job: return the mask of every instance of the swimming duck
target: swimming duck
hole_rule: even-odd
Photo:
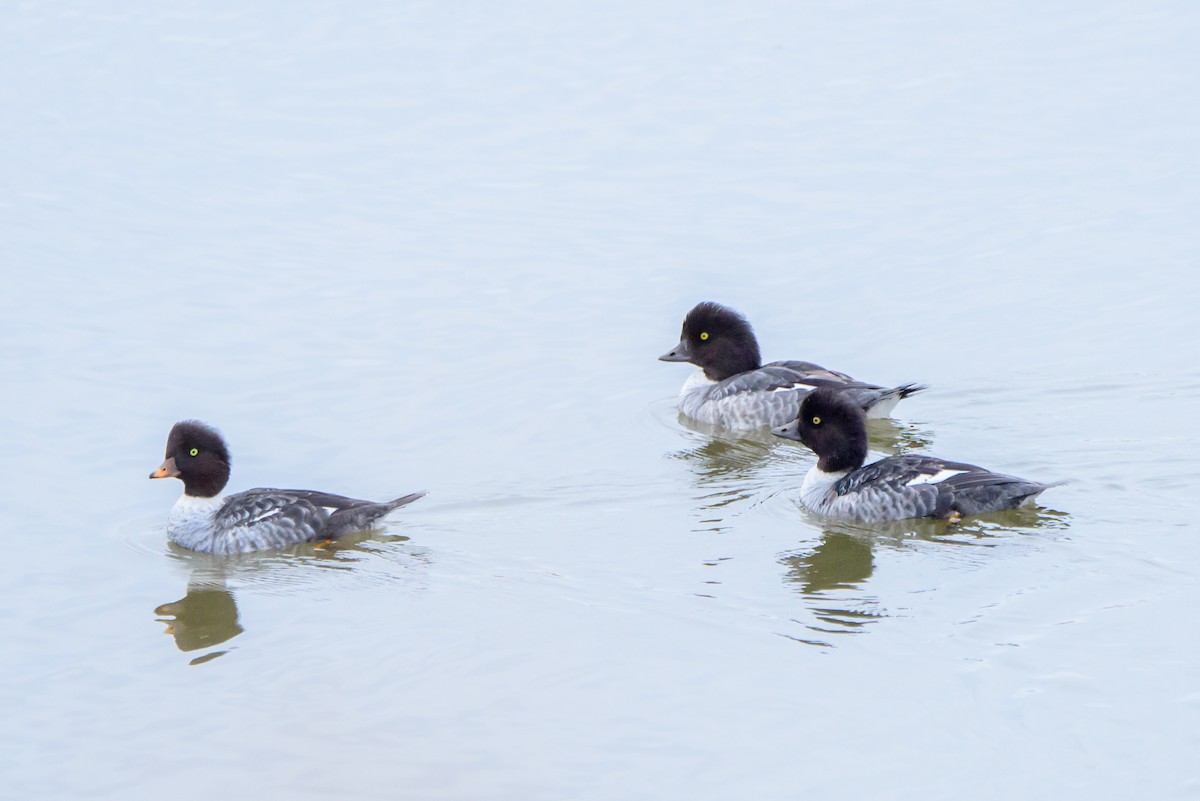
[[[679,409],[685,416],[704,422],[741,430],[781,426],[796,418],[801,400],[817,387],[834,387],[847,394],[872,418],[888,416],[900,400],[925,389],[922,385],[910,383],[891,388],[860,382],[845,374],[805,361],[778,361],[763,365],[756,337],[748,321],[736,311],[717,303],[703,302],[693,307],[684,320],[679,344],[658,359],[669,362],[689,362],[701,368],[684,383],[679,396]]]
[[[419,491],[387,502],[372,502],[317,491],[258,488],[226,496],[221,494],[229,479],[231,459],[225,440],[215,429],[197,420],[177,422],[169,432],[164,463],[148,476],[152,479],[174,477],[184,482],[184,493],[170,511],[167,527],[168,539],[188,549],[215,554],[232,554],[281,547],[302,542],[332,539],[367,529],[389,513],[426,495]]]
[[[920,517],[946,518],[955,521],[966,515],[1010,509],[1033,502],[1041,492],[1055,485],[992,472],[979,466],[922,455],[890,456],[863,467],[867,452],[866,418],[860,406],[846,393],[821,387],[808,394],[801,403],[797,419],[773,431],[778,436],[802,442],[816,453],[819,462],[808,471],[799,494],[804,505],[818,514],[867,522],[878,522]]]

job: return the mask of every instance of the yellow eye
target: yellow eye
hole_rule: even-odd
[[[814,416],[812,419],[812,424],[815,425],[819,425],[822,419],[818,416]]]
[[[190,456],[195,457],[198,455],[199,451],[197,448],[192,448],[189,453],[190,453]]]
[[[700,333],[699,338],[703,341],[705,341],[709,339],[709,335],[707,332],[704,332]]]

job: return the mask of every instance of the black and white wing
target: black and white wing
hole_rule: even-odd
[[[908,383],[890,388],[859,381],[844,373],[827,369],[809,362],[796,361],[772,362],[768,367],[777,366],[791,370],[799,375],[793,388],[805,393],[819,387],[830,387],[844,391],[853,398],[870,417],[887,417],[899,401],[925,389],[924,384]]]
[[[735,424],[754,425],[783,425],[794,420],[804,397],[815,388],[828,387],[847,393],[871,417],[887,416],[900,400],[922,390],[924,386],[908,384],[889,389],[856,380],[845,374],[829,370],[808,362],[773,362],[758,369],[736,375],[717,384],[706,395],[706,402],[720,405],[723,415]]]
[[[818,368],[812,372],[805,372],[780,365],[785,363],[773,363],[763,367],[736,375],[718,383],[709,394],[709,400],[720,400],[746,393],[798,392],[800,397],[813,389],[824,386],[839,388],[847,386],[847,378]],[[809,364],[798,362],[792,362],[787,364]]]
[[[796,418],[802,398],[818,384],[804,383],[801,375],[791,369],[770,365],[738,374],[715,384],[705,390],[703,397],[703,407],[693,415],[705,421],[741,429],[782,425]]]
[[[317,491],[307,490],[264,490],[293,498],[297,503],[311,508],[322,515],[323,520],[320,530],[312,539],[332,539],[369,529],[387,514],[424,496],[425,492],[415,492],[387,502],[377,502]]]
[[[830,370],[814,363],[804,361],[788,360],[786,361],[778,361],[769,363],[766,367],[777,367],[789,370],[803,377],[830,382],[839,382],[843,384],[861,384],[846,373]]]
[[[967,514],[975,514],[1016,508],[1030,501],[1055,483],[1042,483],[1014,476],[980,469],[975,472],[966,472],[948,478],[938,486],[944,485],[943,495],[949,495],[948,499],[940,498],[941,504],[950,506],[952,510]]]
[[[886,458],[851,473],[835,484],[835,492],[862,507],[861,514],[874,509],[882,519],[931,516],[944,517],[954,513],[973,514],[1014,508],[1046,489],[1049,485],[990,471],[976,465],[949,461],[926,455],[906,455]]]
[[[302,496],[311,494],[304,491],[295,491],[263,488],[250,490],[230,496],[214,518],[214,525],[220,538],[226,543],[225,552],[236,552],[276,548],[300,542],[319,540],[327,537],[327,524],[332,512],[326,505]],[[339,498],[316,493],[317,501]],[[338,503],[329,503],[333,511],[337,511]]]

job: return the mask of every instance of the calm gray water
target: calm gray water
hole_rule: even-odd
[[[0,422],[6,538],[0,792],[4,798],[825,799],[1171,798],[1200,796],[1199,540],[1197,439],[1200,164],[1200,7],[1188,2],[1029,5],[637,2],[586,8],[551,3],[167,4],[17,3],[0,12],[0,260]],[[732,304],[755,322],[766,358],[808,358],[877,382],[924,381],[933,387],[872,431],[876,451],[924,450],[1066,485],[1044,495],[1045,509],[946,526],[926,522],[871,529],[821,523],[795,504],[811,455],[792,443],[698,431],[677,420],[673,398],[690,369],[654,360],[676,342],[683,313],[703,298]],[[304,486],[379,498],[427,488],[430,497],[390,518],[384,531],[343,546],[220,560],[168,548],[163,525],[179,483],[149,481],[172,423],[191,416],[220,425],[234,449],[233,487]]]

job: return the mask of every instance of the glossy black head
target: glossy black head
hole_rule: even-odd
[[[856,469],[863,465],[867,454],[867,437],[865,412],[844,391],[828,388],[819,388],[809,393],[802,402],[797,419],[785,426],[772,432],[779,436],[801,441],[818,455],[818,467],[825,472],[837,472]]]
[[[761,366],[760,352],[756,338],[748,321],[735,311],[714,302],[701,302],[689,312],[683,324],[680,343],[668,353],[661,356],[659,360],[689,362],[702,368],[709,380],[720,381],[740,373],[756,369]]]
[[[217,495],[229,481],[231,459],[228,449],[221,435],[214,429],[198,421],[191,420],[176,423],[169,435],[163,464],[151,474],[150,478],[178,477],[185,484],[185,494],[200,497],[211,497]]]

